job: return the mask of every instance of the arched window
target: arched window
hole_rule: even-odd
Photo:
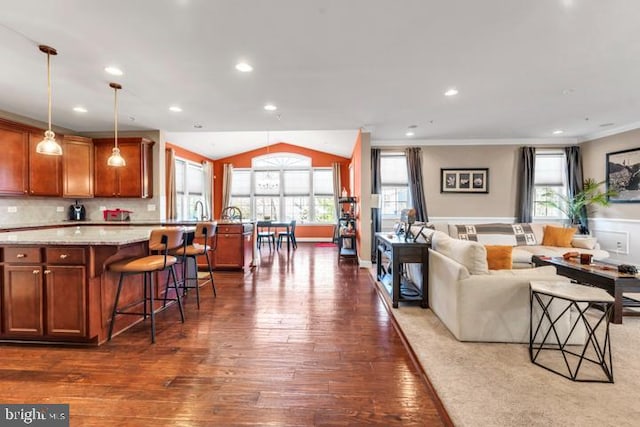
[[[247,218],[281,220],[286,221],[295,220],[299,223],[333,223],[335,219],[335,212],[333,192],[333,173],[331,168],[312,168],[312,158],[294,153],[274,153],[252,158],[252,168],[248,169],[235,168],[233,172],[231,203],[241,209]]]

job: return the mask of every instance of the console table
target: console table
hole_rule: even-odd
[[[397,308],[399,302],[419,301],[422,308],[428,308],[428,268],[429,244],[404,240],[404,238],[393,234],[379,232],[375,234],[377,249],[377,278],[387,289],[391,287],[392,307]],[[422,286],[419,287],[401,275],[403,267],[408,263],[420,263],[422,267]],[[382,264],[383,254],[390,259],[390,268],[386,271]]]

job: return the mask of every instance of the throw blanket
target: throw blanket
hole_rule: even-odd
[[[456,225],[458,233],[458,238],[464,240],[476,241],[483,244],[496,245],[525,246],[538,244],[530,224],[517,224],[496,223],[492,224]]]

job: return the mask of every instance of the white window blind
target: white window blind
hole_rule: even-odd
[[[408,180],[406,159],[404,155],[393,155],[389,156],[381,155],[381,180],[382,184],[393,185],[404,185],[408,184]]]
[[[251,170],[242,170],[234,169],[233,172],[231,194],[234,196],[249,196],[251,193]]]
[[[310,191],[310,175],[308,170],[298,171],[300,170],[283,170],[284,195],[309,195]]]
[[[535,185],[556,186],[562,186],[564,182],[564,165],[565,161],[563,153],[542,153],[536,155],[535,164]]]
[[[280,175],[278,171],[254,171],[255,185],[255,195],[280,195]]]
[[[333,182],[333,171],[330,169],[314,169],[313,174],[313,191],[314,195],[334,195]]]

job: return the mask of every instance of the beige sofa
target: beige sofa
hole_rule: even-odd
[[[428,287],[429,306],[457,339],[463,341],[529,343],[530,310],[529,284],[532,280],[555,281],[568,281],[568,279],[557,275],[553,266],[524,269],[500,270],[493,271],[488,269],[485,246],[477,242],[455,239],[440,231],[429,230],[424,233],[426,237],[431,239],[432,247],[429,258]],[[571,326],[577,318],[577,313],[569,310],[556,325],[561,337],[566,337]],[[579,325],[569,344],[584,343],[584,334],[583,327]],[[408,270],[412,280],[418,282],[421,276],[419,264],[412,264]],[[551,307],[551,311],[559,313],[564,307],[557,304]],[[534,312],[534,320],[539,318],[540,313]]]
[[[506,234],[496,232],[497,229],[509,230],[518,225],[502,223],[490,224],[474,224],[466,225],[442,223],[434,223],[434,228],[445,233],[454,238],[468,239],[472,235],[472,239],[484,245],[513,245],[512,259],[513,263],[512,268],[532,268],[531,260],[533,255],[558,257],[568,252],[590,253],[595,259],[604,259],[609,257],[609,253],[601,249],[595,238],[590,236],[574,236],[571,242],[571,247],[544,246],[544,229],[547,225],[558,226],[557,224],[531,223],[520,224],[528,228],[524,231],[523,235],[530,231],[531,236],[526,240],[522,238],[516,238],[514,233]],[[466,234],[466,227],[473,227],[474,234]]]

